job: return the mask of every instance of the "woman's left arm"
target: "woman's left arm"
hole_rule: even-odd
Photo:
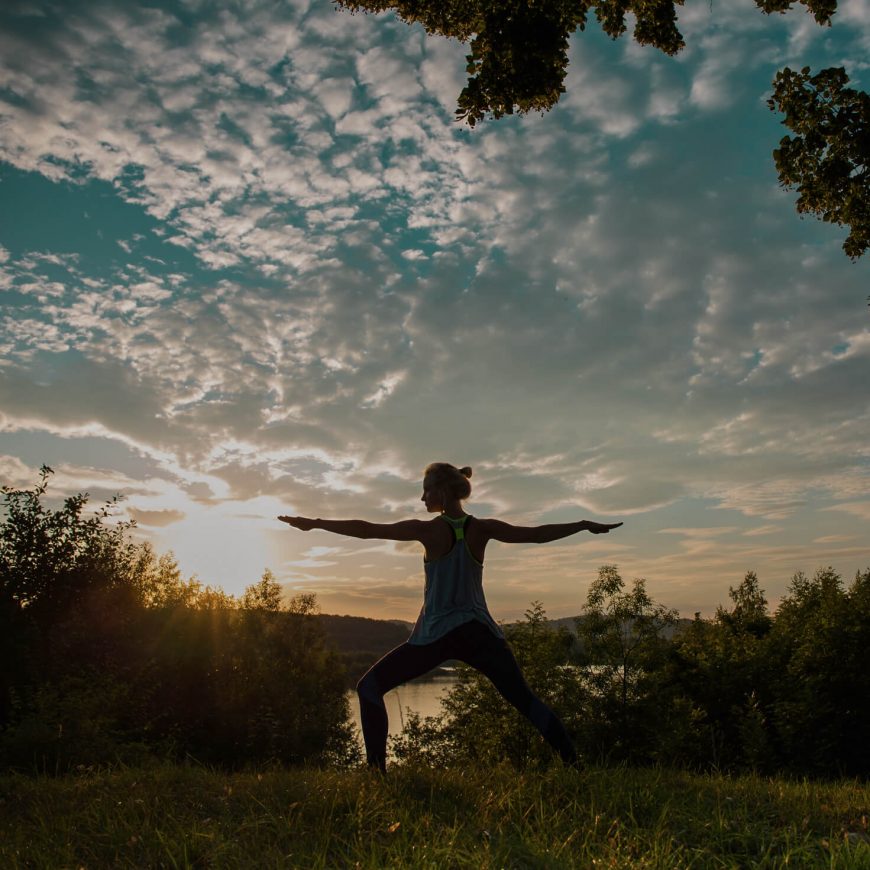
[[[508,543],[546,543],[564,538],[582,531],[587,531],[593,534],[603,534],[622,525],[622,522],[609,524],[585,520],[568,523],[550,524],[532,527],[525,527],[517,526],[495,519],[479,520],[489,538]]]
[[[341,535],[364,539],[378,539],[404,541],[423,540],[424,532],[430,523],[419,520],[408,520],[387,524],[372,523],[364,520],[341,520],[317,519],[295,516],[279,516],[278,519],[302,531],[318,529]]]

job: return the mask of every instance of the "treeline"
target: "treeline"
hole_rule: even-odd
[[[345,697],[349,675],[358,676],[387,647],[406,639],[407,627],[395,626],[395,637],[385,638],[383,621],[317,616],[313,596],[298,596],[286,604],[270,572],[238,598],[181,576],[175,560],[129,538],[129,523],[109,523],[113,502],[86,518],[86,495],[72,496],[57,510],[44,505],[50,469],[44,467],[40,482],[30,490],[5,487],[0,535],[0,767],[61,772],[76,766],[115,762],[138,763],[155,756],[234,767],[267,762],[347,765],[360,759]],[[541,603],[533,603],[524,621],[504,627],[529,683],[560,715],[582,754],[590,760],[828,776],[870,775],[870,569],[847,584],[830,568],[795,576],[777,610],[771,613],[755,573],[749,572],[712,619],[678,620],[676,613],[651,599],[641,578],[627,587],[615,566],[604,566],[591,586],[575,633],[548,621]],[[424,720],[412,715],[392,748],[398,760],[425,758],[442,765],[497,764],[507,759],[517,766],[550,762],[550,753],[535,731],[474,671],[463,668],[440,717]]]
[[[583,614],[576,622],[578,644],[564,626],[550,626],[541,603],[534,602],[522,623],[506,626],[506,633],[530,685],[561,717],[581,752],[589,761],[687,766],[692,768],[817,776],[870,775],[870,570],[858,574],[848,588],[832,568],[820,569],[812,578],[798,572],[775,613],[771,613],[755,573],[749,572],[738,587],[730,589],[731,607],[719,609],[713,619],[678,620],[676,612],[652,601],[641,578],[627,588],[615,566],[603,566],[590,589]],[[460,680],[444,700],[444,715],[423,720],[413,715],[392,749],[400,760],[427,757],[440,764],[495,764],[506,757],[518,766],[547,762],[551,754],[532,728],[498,696],[484,677],[463,667]]]
[[[369,667],[386,653],[408,639],[412,626],[404,623],[346,615],[336,615],[318,614],[317,621],[328,641],[337,652],[344,669],[347,688],[353,688]]]
[[[84,494],[68,498],[57,511],[44,506],[44,498],[51,469],[43,467],[40,483],[28,491],[4,487],[4,513],[0,534],[0,767],[55,772],[74,766],[116,762],[137,763],[153,755],[235,767],[250,763],[345,762],[356,758],[358,750],[349,721],[343,668],[314,616],[314,598],[301,596],[282,606],[280,587],[268,571],[238,599],[193,580],[183,580],[172,556],[157,556],[150,546],[129,540],[130,523],[107,524],[113,502],[86,518]]]

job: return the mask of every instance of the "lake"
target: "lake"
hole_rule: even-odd
[[[384,700],[388,715],[390,736],[396,736],[401,732],[408,708],[422,717],[438,715],[441,711],[441,699],[458,680],[454,675],[445,674],[434,677],[409,682],[386,694]],[[352,721],[360,732],[361,742],[361,730],[358,698],[355,691],[351,689],[348,693]]]
[[[424,678],[407,683],[388,693],[384,698],[389,724],[389,736],[393,737],[401,733],[408,708],[422,717],[438,715],[441,711],[441,698],[459,681],[455,674],[443,673],[436,676]],[[358,697],[354,689],[347,692],[351,715],[351,720],[359,732],[360,746],[362,742]],[[582,679],[582,670],[570,665],[561,666],[577,670],[578,678]],[[589,668],[594,671],[602,667],[593,665]]]

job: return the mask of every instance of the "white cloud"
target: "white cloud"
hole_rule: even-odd
[[[859,501],[855,502],[849,502],[832,505],[825,510],[844,512],[866,520],[870,520],[870,501]]]
[[[832,501],[861,505],[868,416],[865,389],[868,333],[857,319],[867,282],[839,253],[837,232],[795,218],[790,197],[776,191],[767,141],[756,103],[777,57],[809,41],[744,3],[682,10],[689,48],[676,60],[587,33],[575,36],[567,94],[552,113],[465,128],[451,120],[463,79],[463,47],[382,16],[349,16],[318,5],[305,14],[265,4],[190,25],[184,46],[171,41],[172,15],[125,6],[50,19],[36,39],[0,33],[3,85],[22,98],[4,106],[0,148],[9,165],[62,180],[78,171],[114,184],[119,198],[157,222],[163,248],[152,262],[158,240],[119,229],[120,264],[19,249],[3,238],[0,393],[7,432],[32,427],[60,438],[87,432],[147,455],[183,487],[130,501],[142,517],[184,517],[155,529],[193,563],[212,510],[229,536],[233,500],[264,517],[280,504],[302,511],[397,518],[418,509],[417,477],[426,462],[439,458],[475,465],[475,505],[523,519],[603,514],[630,518],[621,534],[542,554],[493,557],[501,604],[523,610],[521,578],[545,569],[566,589],[564,558],[613,561],[669,584],[691,605],[690,573],[707,569],[720,578],[738,564],[777,566],[816,551],[792,548],[796,524]],[[391,549],[377,555],[359,589],[348,589],[360,552],[305,554],[289,532],[276,543],[250,519],[250,559],[280,564],[307,568],[293,577],[350,599],[384,594],[397,608],[416,595],[417,559]],[[847,531],[823,528],[816,537],[844,553],[865,508],[840,509]],[[213,272],[174,262],[189,251]],[[730,562],[712,545],[728,542]]]
[[[419,95],[421,90],[417,74],[416,64],[387,48],[375,47],[357,56],[356,63],[360,82],[364,84],[372,95],[379,100],[386,101],[391,97],[390,103],[396,106]]]
[[[130,517],[140,525],[155,527],[163,527],[179,521],[183,520],[185,515],[182,511],[169,509],[150,510],[146,510],[135,508],[129,508]]]
[[[464,71],[468,47],[456,41],[443,38],[428,38],[424,46],[425,56],[420,66],[420,77],[423,85],[431,96],[440,103],[444,111],[451,117],[455,114],[457,99],[466,82]]]
[[[407,376],[407,372],[398,372],[389,375],[382,380],[375,392],[371,395],[362,400],[363,407],[380,407],[395,391],[399,384],[403,382]]]
[[[750,529],[742,533],[746,536],[752,537],[773,534],[783,531],[783,527],[775,525],[762,525]]]
[[[729,526],[723,527],[678,528],[667,528],[658,530],[660,534],[671,534],[678,535],[689,538],[707,538],[718,537],[736,532],[736,527]]]
[[[352,103],[353,90],[355,83],[351,78],[331,78],[318,83],[315,92],[323,106],[332,118],[339,118],[347,113]]]

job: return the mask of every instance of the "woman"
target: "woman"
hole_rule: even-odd
[[[576,763],[576,752],[560,720],[529,688],[501,630],[488,611],[482,588],[482,572],[485,549],[490,539],[508,543],[546,543],[583,531],[600,534],[622,525],[584,521],[528,527],[514,526],[496,519],[478,519],[466,514],[461,503],[471,495],[471,467],[458,468],[448,463],[432,463],[425,469],[422,498],[428,512],[439,515],[430,521],[407,520],[385,525],[356,520],[328,520],[280,515],[279,519],[302,531],[320,529],[352,537],[421,542],[424,548],[425,589],[423,606],[408,641],[383,656],[360,680],[357,687],[368,764],[385,771],[388,722],[383,696],[392,689],[431,670],[447,659],[459,659],[483,673],[507,701],[528,718],[566,763]]]

